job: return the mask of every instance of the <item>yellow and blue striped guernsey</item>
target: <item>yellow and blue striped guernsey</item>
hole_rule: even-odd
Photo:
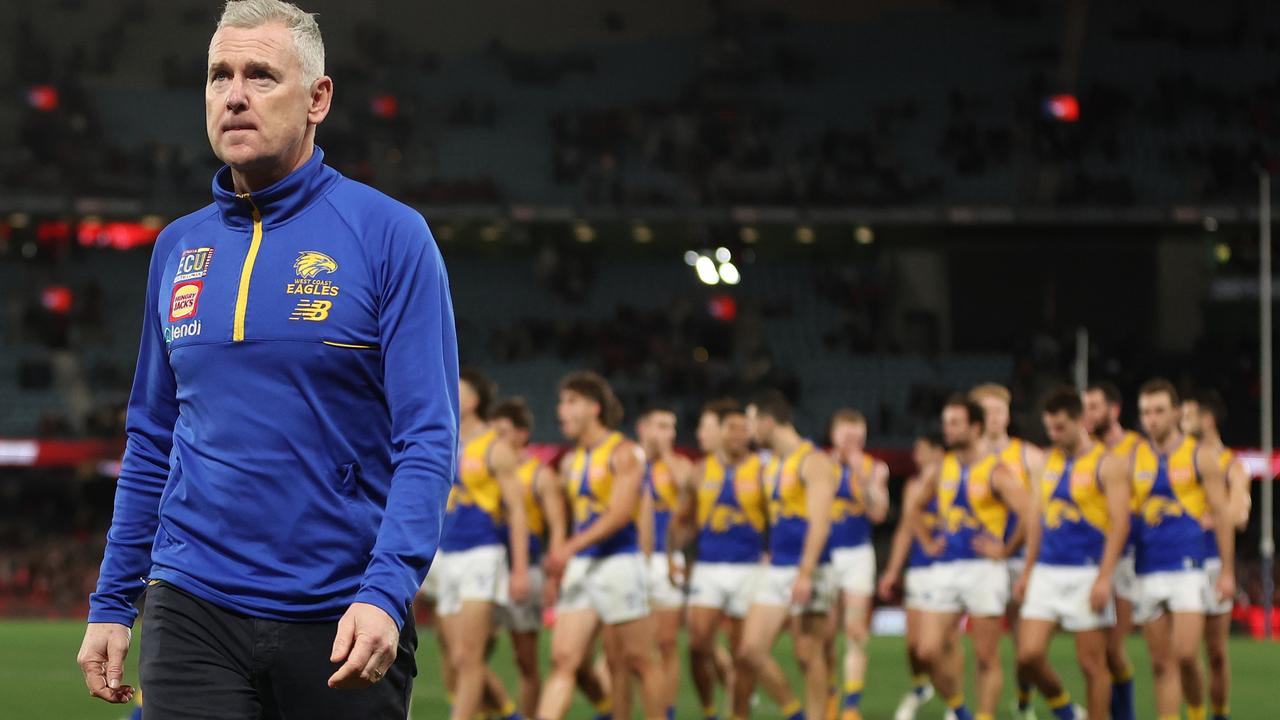
[[[813,443],[806,440],[784,458],[774,457],[770,460],[766,473],[767,490],[769,497],[771,563],[776,566],[794,566],[799,564],[803,550],[804,539],[808,528],[807,487],[800,475],[800,470],[804,460],[814,449]],[[829,556],[828,549],[824,548],[822,558],[824,562]]]
[[[1042,543],[1038,562],[1045,565],[1066,566],[1087,566],[1099,564],[1102,557],[1109,520],[1108,506],[1098,472],[1107,449],[1100,443],[1095,443],[1084,455],[1072,458],[1056,447],[1048,454],[1039,485],[1043,523]]]
[[[546,527],[545,519],[535,485],[538,474],[543,465],[535,456],[524,461],[517,469],[517,475],[523,489],[525,514],[529,533],[529,543],[528,547],[529,561],[531,566],[539,561],[542,555],[543,543]]]
[[[839,466],[840,476],[832,505],[832,517],[831,534],[829,544],[831,548],[850,548],[862,546],[870,541],[870,523],[866,515],[866,502],[861,487],[855,479],[853,467],[842,463]],[[873,456],[863,453],[857,472],[859,477],[871,478],[877,465]]]
[[[674,474],[665,461],[660,458],[646,464],[643,486],[653,501],[654,515],[654,552],[664,553],[666,549],[666,537],[671,518],[677,505],[679,492]]]
[[[624,439],[621,433],[613,432],[593,448],[576,448],[571,456],[567,481],[570,501],[573,511],[576,531],[580,531],[588,527],[606,511],[610,503],[616,479],[611,462],[613,452]],[[614,534],[594,545],[579,552],[580,557],[601,557],[624,553],[637,552],[639,548],[637,529],[634,518]]]
[[[697,490],[697,521],[700,528],[697,543],[698,561],[713,563],[754,563],[759,561],[763,548],[763,532],[767,523],[764,493],[759,456],[752,454],[736,465],[726,468],[715,455],[709,455],[705,461],[703,476]]]
[[[1195,462],[1197,443],[1193,438],[1185,437],[1171,453],[1161,454],[1149,442],[1139,443],[1134,454],[1133,478],[1138,527],[1136,538],[1136,571],[1140,574],[1188,569],[1202,566],[1205,559],[1204,532],[1200,522],[1206,508],[1206,497]]]
[[[998,497],[992,483],[993,472],[1001,463],[997,455],[988,454],[969,466],[963,465],[954,453],[946,453],[941,466],[937,493],[939,518],[942,532],[946,539],[946,547],[939,561],[971,560],[980,557],[973,546],[974,539],[981,534],[986,534],[997,540],[1004,539],[1010,516],[1008,509]]]
[[[1005,448],[998,453],[998,457],[1014,474],[1024,488],[1031,489],[1029,464],[1026,457],[1027,443],[1020,438],[1011,437]]]
[[[446,526],[448,530],[441,539],[440,550],[454,552],[506,542],[501,488],[490,467],[489,456],[497,437],[496,432],[491,429],[464,443],[459,459],[459,476],[449,495],[446,513]]]

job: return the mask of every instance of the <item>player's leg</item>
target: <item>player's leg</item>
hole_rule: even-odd
[[[588,658],[588,652],[600,623],[598,614],[590,608],[562,609],[557,615],[551,638],[551,667],[546,679],[539,699],[536,716],[540,720],[558,720],[564,716],[570,705],[577,674]]]
[[[963,685],[963,672],[957,672],[952,660],[958,650],[959,638],[955,629],[959,620],[959,611],[943,611],[927,610],[920,613],[919,633],[917,656],[928,668],[933,687],[953,711],[964,706]]]
[[[520,631],[512,630],[510,635],[515,663],[518,675],[518,709],[527,718],[535,717],[541,685],[541,676],[539,662],[539,631]]]
[[[829,675],[825,645],[831,631],[830,613],[825,611],[805,613],[792,617],[790,624],[795,656],[802,671],[804,682],[804,704],[806,720],[823,720],[827,706]]]
[[[705,716],[713,716],[716,707],[715,690],[716,679],[715,662],[716,635],[721,622],[722,613],[718,609],[691,605],[689,610],[688,637],[691,675],[700,706]]]
[[[773,596],[777,593],[767,593],[771,596],[768,603],[756,602],[751,605],[743,622],[741,641],[736,651],[740,664],[748,668],[766,690],[765,675],[773,659],[771,654],[774,643],[789,619],[789,598],[781,603],[775,603]],[[779,693],[774,699],[783,715],[790,720],[801,716],[801,706],[789,686],[785,682],[777,689]]]
[[[458,611],[443,618],[443,626],[448,637],[449,652],[448,661],[453,667],[456,674],[455,698],[451,711],[451,720],[469,720],[480,711],[487,675],[487,665],[485,660],[487,641],[492,631],[493,602],[479,600],[464,600]]]
[[[785,708],[794,702],[794,695],[781,667],[771,653],[767,655],[759,669],[748,663],[738,651],[743,641],[745,625],[745,619],[733,618],[730,622],[730,644],[734,649],[736,663],[734,668],[735,684],[732,690],[734,718],[747,718],[750,714],[751,699],[757,685],[780,708]]]
[[[1231,616],[1228,612],[1206,617],[1205,632],[1205,642],[1208,662],[1209,688],[1209,697],[1213,720],[1224,720],[1229,717],[1230,709],[1229,695],[1230,667],[1228,652]]]
[[[975,717],[981,720],[994,718],[996,713],[1003,684],[1003,672],[999,654],[999,646],[1003,631],[1003,615],[975,617],[970,615],[970,634],[973,645],[977,669],[976,686],[977,697]]]
[[[663,689],[662,696],[669,716],[673,717],[680,676],[680,661],[678,655],[678,633],[681,622],[682,609],[678,607],[657,607],[653,613],[656,635],[658,654],[663,677]]]
[[[842,614],[845,649],[842,668],[843,681],[841,707],[845,711],[849,711],[841,720],[854,720],[858,715],[867,666],[867,646],[869,639],[869,615],[871,599],[869,595],[850,592],[843,592]]]
[[[596,661],[595,654],[590,646],[594,642],[590,642],[586,653],[575,674],[575,681],[578,688],[595,710],[597,720],[608,720],[612,715],[612,702],[607,667],[602,658],[598,664]]]
[[[1137,591],[1137,580],[1134,570],[1134,559],[1131,554],[1121,558],[1116,570],[1114,580],[1116,622],[1108,634],[1107,662],[1112,678],[1111,699],[1109,709],[1111,720],[1135,720],[1133,680],[1133,667],[1125,644],[1134,631],[1134,603]]]
[[[1179,717],[1181,693],[1178,664],[1173,654],[1172,631],[1172,615],[1166,612],[1143,617],[1143,630],[1152,664],[1157,720],[1174,720]]]
[[[1031,696],[1035,680],[1031,675],[1029,670],[1024,670],[1020,664],[1015,667],[1015,693],[1016,709],[1019,718],[1027,715],[1031,708],[1032,700]],[[1007,606],[1006,619],[1012,641],[1016,652],[1020,646],[1019,635],[1019,626],[1021,615],[1021,605],[1011,595]],[[1023,571],[1025,560],[1019,557],[1006,560],[1009,587],[1013,584]]]
[[[1088,717],[1105,718],[1110,707],[1111,691],[1111,672],[1108,665],[1107,654],[1109,642],[1109,634],[1107,628],[1099,628],[1075,632],[1075,642],[1077,658],[1086,682],[1086,708]]]
[[[615,698],[615,718],[631,718],[625,691],[619,688],[634,675],[638,680],[643,717],[647,720],[660,720],[666,716],[667,702],[665,691],[665,677],[660,666],[656,648],[654,621],[651,616],[643,616],[637,619],[606,625],[603,630],[606,657],[611,669]]]
[[[905,611],[906,633],[905,642],[908,666],[911,674],[912,687],[901,699],[894,713],[894,720],[914,720],[920,706],[933,696],[933,687],[929,680],[929,666],[920,658],[919,651],[920,628],[922,612],[919,607],[927,588],[929,577],[928,568],[913,568],[908,570],[904,581],[905,591]]]
[[[1205,717],[1205,704],[1203,679],[1199,659],[1199,649],[1205,626],[1205,617],[1203,612],[1193,612],[1175,611],[1171,613],[1172,619],[1172,648],[1177,664],[1180,679],[1182,695],[1189,709],[1189,717],[1201,720]]]

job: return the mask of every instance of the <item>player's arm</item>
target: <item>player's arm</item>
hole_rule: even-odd
[[[801,470],[801,478],[806,487],[807,515],[807,526],[799,566],[799,573],[810,577],[817,568],[830,533],[831,509],[837,486],[837,469],[826,454],[814,452],[805,457]]]
[[[866,514],[869,521],[877,525],[884,521],[890,508],[890,499],[888,490],[889,470],[888,465],[882,461],[877,460],[873,465],[871,476],[867,480],[864,488],[864,496],[866,500]]]
[[[636,521],[640,551],[647,557],[651,556],[655,547],[655,504],[652,489],[644,482],[642,476],[641,496],[639,502],[639,511]]]
[[[643,452],[631,441],[623,441],[613,451],[611,460],[614,474],[614,482],[609,503],[604,512],[586,528],[570,537],[566,544],[567,554],[575,554],[609,537],[634,520],[641,501],[643,474]]]
[[[1251,508],[1251,489],[1252,479],[1243,462],[1238,458],[1234,458],[1226,470],[1226,478],[1229,496],[1230,512],[1234,527],[1241,532],[1247,526]]]
[[[939,476],[939,465],[935,464],[923,469],[919,478],[917,491],[911,499],[909,507],[904,511],[904,521],[908,521],[910,530],[926,554],[934,556],[941,554],[946,540],[935,535],[934,530],[924,522],[925,510],[928,503],[936,495]],[[904,503],[909,502],[904,495]]]
[[[491,469],[499,485],[505,512],[511,563],[511,593],[514,600],[521,601],[527,589],[529,534],[524,489],[517,475],[518,455],[509,443],[496,440],[490,448],[489,459]]]
[[[912,539],[912,529],[917,521],[916,515],[918,514],[915,497],[920,491],[920,481],[918,477],[913,477],[904,484],[902,502],[903,511],[893,535],[889,557],[880,581],[880,594],[882,598],[891,594],[893,586],[897,584],[905,565]]]
[[[167,232],[155,246],[149,271],[138,359],[126,417],[127,442],[116,486],[113,513],[96,587],[89,599],[88,626],[77,659],[91,695],[113,703],[129,702],[134,689],[124,683],[122,670],[131,639],[130,629],[137,614],[133,604],[145,588],[143,579],[151,568],[151,552],[157,531],[159,501],[169,475],[173,433],[179,412],[176,396],[176,381],[170,366],[157,306],[166,251],[173,243],[164,242]]]
[[[565,541],[567,529],[566,516],[566,503],[560,477],[550,466],[540,466],[535,477],[534,485],[542,512],[546,521],[548,550],[558,549]]]
[[[1026,536],[1029,519],[1036,510],[1031,494],[1012,470],[1003,464],[998,464],[992,472],[991,481],[996,492],[1009,510],[1013,513],[1016,524],[1009,541],[1005,543],[999,538],[993,538],[987,534],[980,535],[974,542],[980,545],[976,548],[983,554],[994,559],[1006,558],[1021,545]]]
[[[1222,564],[1222,569],[1216,586],[1219,597],[1225,599],[1233,596],[1235,592],[1234,563],[1234,546],[1235,526],[1232,520],[1225,473],[1211,449],[1204,446],[1197,448],[1196,463],[1199,468],[1208,506],[1206,510],[1212,513],[1214,529]]]
[[[705,464],[704,460],[695,465],[691,464],[685,472],[677,475],[677,502],[669,528],[668,549],[669,556],[678,550],[685,547],[693,538],[696,531],[697,519],[697,494],[695,488],[695,478],[701,476]]]
[[[1131,485],[1128,473],[1128,464],[1122,456],[1108,453],[1104,455],[1098,472],[1107,507],[1108,523],[1102,556],[1097,577],[1090,592],[1090,605],[1096,611],[1101,611],[1112,598],[1112,578],[1127,540],[1131,518]]]

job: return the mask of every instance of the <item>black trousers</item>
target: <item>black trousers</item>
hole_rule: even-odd
[[[396,660],[383,679],[369,688],[357,690],[330,690],[326,681],[339,667],[329,661],[338,622],[281,622],[243,616],[194,597],[162,581],[147,589],[143,618],[139,671],[144,700],[144,720],[406,720],[416,664],[414,658],[417,640],[412,618],[405,624],[400,637]]]

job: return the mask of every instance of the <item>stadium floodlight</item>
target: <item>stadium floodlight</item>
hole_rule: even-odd
[[[731,252],[725,247],[718,247],[715,251],[715,260],[720,263],[728,263],[731,259]]]
[[[812,244],[815,240],[815,234],[813,228],[807,224],[796,227],[795,236],[796,241],[801,244]]]
[[[873,243],[875,239],[875,233],[868,225],[859,225],[854,230],[854,238],[856,243],[860,245],[869,245]]]
[[[714,285],[720,283],[720,276],[717,270],[715,262],[709,257],[701,254],[697,259],[695,265],[696,272],[700,281],[707,285]]]
[[[579,242],[584,244],[593,242],[596,238],[596,231],[590,224],[582,220],[578,220],[574,225],[573,231],[575,239]]]
[[[636,243],[645,244],[652,242],[653,238],[653,232],[649,225],[643,222],[637,222],[632,227],[632,235],[633,239]]]
[[[735,265],[731,262],[725,262],[719,266],[719,277],[721,281],[728,285],[737,285],[740,281],[741,277],[739,272]]]
[[[696,252],[691,250],[684,253],[684,260],[687,265],[691,267],[695,267],[699,257],[701,256]]]

